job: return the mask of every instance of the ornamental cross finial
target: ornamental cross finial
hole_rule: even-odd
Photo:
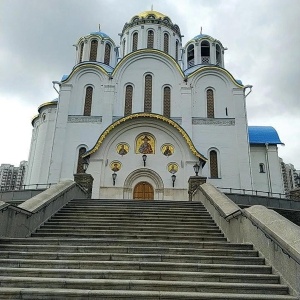
[[[101,25],[99,23],[99,33],[101,30]]]
[[[151,6],[151,11],[153,11],[153,3]]]
[[[202,34],[202,27],[201,25],[200,34]]]

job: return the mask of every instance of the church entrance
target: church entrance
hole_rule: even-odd
[[[154,198],[154,191],[152,185],[147,182],[146,182],[142,181],[144,182],[139,182],[134,188],[133,195],[133,199],[138,200],[153,200]]]

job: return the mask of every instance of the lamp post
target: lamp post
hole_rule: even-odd
[[[115,186],[116,176],[117,178],[117,173],[113,172],[115,173],[112,173],[113,185],[114,186]]]
[[[172,181],[172,185],[174,189],[174,185],[176,180],[176,176],[174,173],[171,177]]]
[[[194,171],[196,175],[197,177],[200,169],[200,166],[197,162],[193,167],[194,169]]]
[[[84,159],[83,157],[83,168],[85,174],[87,170],[89,165],[89,157],[85,157]]]
[[[146,165],[147,156],[145,153],[142,157],[144,165],[145,168]]]

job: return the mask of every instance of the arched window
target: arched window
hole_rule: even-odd
[[[152,110],[152,76],[148,74],[148,75],[145,76],[145,84],[144,101],[144,112],[146,112],[150,113]]]
[[[96,61],[97,57],[97,56],[98,41],[97,40],[93,40],[91,41],[90,56],[90,61]]]
[[[175,59],[178,63],[178,51],[179,53],[178,49],[179,43],[177,39],[176,42],[175,55]]]
[[[136,51],[138,46],[138,34],[136,31],[133,35],[132,47],[132,51]]]
[[[163,116],[170,118],[171,108],[171,91],[170,87],[165,87],[163,93]]]
[[[154,46],[154,32],[151,30],[148,31],[147,44],[147,48],[153,48]]]
[[[79,62],[82,62],[83,54],[84,44],[83,41],[80,45],[80,53]]]
[[[207,118],[214,118],[214,96],[213,91],[212,89],[208,89],[207,92]]]
[[[110,60],[111,46],[109,43],[106,43],[105,48],[104,60],[104,64],[108,65],[110,64]]]
[[[219,45],[217,43],[216,46],[216,63],[219,67],[221,64],[221,50]]]
[[[125,56],[125,51],[126,41],[124,38],[123,43],[123,56]]]
[[[132,103],[133,91],[133,87],[132,85],[128,85],[126,86],[125,97],[125,101],[124,116],[128,116],[128,115],[132,114]]]
[[[202,41],[201,44],[201,56],[202,64],[209,64],[210,62],[210,45],[208,41]]]
[[[82,157],[82,155],[86,152],[86,148],[85,147],[81,147],[79,150],[78,154],[77,167],[77,173],[83,173],[85,172],[83,166],[83,161],[84,161]]]
[[[89,87],[86,88],[85,100],[84,109],[84,114],[82,115],[86,116],[90,116],[91,114],[92,100],[93,92],[93,88],[89,86]]]
[[[213,151],[210,151],[210,177],[213,178],[218,178],[218,163],[217,152],[215,150],[211,150]]]
[[[187,58],[188,68],[194,66],[195,62],[194,59],[194,45],[192,44],[188,47],[187,52]]]
[[[164,51],[165,53],[169,53],[169,35],[166,33],[164,33]]]

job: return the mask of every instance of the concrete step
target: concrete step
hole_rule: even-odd
[[[53,259],[55,260],[30,259],[20,258],[16,259],[0,258],[0,267],[19,268],[30,268],[33,266],[36,268],[43,268],[60,269],[64,266],[64,269],[76,269],[99,270],[138,270],[159,271],[192,272],[201,272],[224,273],[253,274],[271,274],[272,270],[270,266],[263,265],[249,265],[216,263],[188,263],[141,261],[98,261],[76,260],[63,260]]]
[[[217,226],[213,224],[201,225],[202,226],[196,225],[188,225],[180,224],[169,226],[164,226],[160,224],[143,224],[143,227],[139,226],[139,230],[145,230],[156,229],[154,230],[166,229],[170,230],[177,231],[181,230],[185,232],[191,232],[200,230],[220,230]],[[111,230],[119,229],[121,228],[125,230],[137,229],[136,225],[125,224],[121,222],[117,223],[115,222],[111,224],[110,223],[96,222],[89,222],[86,224],[84,224],[84,228],[105,229],[110,231]],[[78,221],[64,221],[48,220],[42,227],[57,226],[70,226],[81,227],[83,226],[82,222]]]
[[[71,278],[94,279],[121,279],[142,280],[183,281],[206,282],[246,283],[279,284],[280,280],[279,276],[271,274],[244,274],[197,272],[160,271],[129,270],[94,270],[72,269],[58,269],[36,268],[8,268],[0,267],[0,272],[1,276],[17,277],[18,276],[23,277],[27,276],[34,277],[61,278]]]
[[[79,222],[82,224],[98,224],[119,225],[121,224],[134,226],[139,225],[152,225],[171,226],[182,225],[194,226],[198,226],[207,225],[216,226],[215,222],[211,219],[204,220],[196,220],[182,219],[180,220],[176,219],[162,220],[150,219],[145,222],[141,224],[140,219],[133,220],[133,219],[129,217],[118,218],[100,217],[102,218],[96,217],[83,217],[79,218],[70,216],[62,217],[55,215],[48,221],[63,222]]]
[[[196,299],[203,300],[259,300],[299,300],[295,297],[287,295],[272,295],[250,294],[242,294],[222,293],[182,292],[149,291],[113,290],[91,290],[86,288],[84,289],[64,289],[36,288],[6,288],[0,287],[0,295],[4,295],[0,299],[31,299],[39,300],[46,299],[70,299],[74,300],[83,299],[89,300],[100,299],[109,299],[118,300],[122,299],[129,300],[178,300],[176,299],[185,300],[192,300]]]
[[[61,260],[77,260],[100,261],[120,261],[124,260],[129,261],[140,261],[163,262],[195,263],[206,263],[219,264],[224,263],[242,265],[263,265],[265,261],[263,257],[220,256],[206,255],[180,255],[154,254],[150,253],[146,254],[136,253],[138,254],[126,253],[85,253],[47,252],[29,252],[7,251],[0,251],[0,259],[31,259],[52,260],[56,259]]]
[[[72,237],[83,238],[87,237],[92,238],[125,239],[147,239],[155,241],[171,240],[175,238],[175,236],[177,241],[195,242],[200,241],[208,241],[225,242],[228,240],[224,237],[220,236],[213,236],[209,234],[203,234],[196,236],[185,235],[178,236],[180,235],[168,235],[162,234],[164,235],[148,234],[120,234],[100,233],[86,232],[88,231],[78,232],[63,231],[57,232],[44,232],[39,230],[31,235],[34,237]]]
[[[21,277],[0,276],[1,284],[7,287],[22,287],[26,288],[31,287],[48,288],[50,285],[52,289],[83,289],[87,287],[92,290],[99,290],[103,289],[118,290],[154,291],[185,292],[227,293],[244,294],[259,294],[288,295],[288,287],[284,285],[276,284],[235,283],[225,283],[182,281],[177,281],[175,286],[173,281],[140,280],[88,279],[62,278]]]
[[[145,247],[164,247],[189,248],[220,249],[225,249],[248,250],[253,250],[253,244],[246,244],[223,242],[217,242],[201,241],[193,242],[182,240],[184,241],[173,241],[165,240],[157,241],[137,239],[132,240],[130,239],[120,239],[116,240],[108,239],[93,239],[83,238],[79,239],[75,238],[41,238],[30,237],[26,238],[1,238],[0,241],[1,244],[15,244],[30,245],[34,244],[49,245],[59,245],[90,246],[108,246]]]
[[[188,248],[180,248],[158,247],[139,247],[131,246],[133,247],[119,246],[77,246],[57,245],[44,245],[40,244],[30,245],[19,244],[21,245],[13,244],[0,244],[1,251],[43,252],[60,252],[83,253],[118,253],[141,254],[163,254],[186,255],[200,255],[229,256],[254,257],[258,257],[258,252],[255,250],[242,250],[220,249],[210,248],[206,249]]]

